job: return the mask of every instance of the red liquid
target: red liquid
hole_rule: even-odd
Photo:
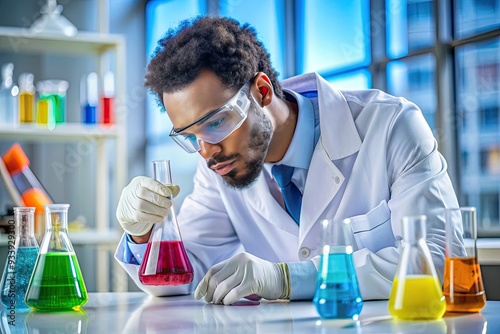
[[[102,97],[101,100],[101,123],[104,124],[110,124],[114,123],[113,114],[113,98],[109,97]]]
[[[139,280],[145,285],[178,285],[190,283],[193,278],[193,269],[187,255],[182,241],[162,241],[160,242],[155,242],[153,247],[151,242],[148,243],[144,258],[139,270]],[[156,268],[155,273],[145,274],[149,262],[155,259],[157,254]],[[151,249],[156,250],[151,254]],[[152,262],[149,266],[154,265]]]

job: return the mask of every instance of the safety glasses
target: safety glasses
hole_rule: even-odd
[[[247,83],[227,102],[219,108],[210,112],[204,116],[189,125],[177,130],[177,132],[173,127],[170,133],[170,137],[180,146],[189,153],[194,153],[200,150],[199,140],[212,144],[217,144],[226,138],[239,128],[247,117],[250,104],[250,98],[246,95],[251,83]],[[185,131],[189,129],[189,133]]]

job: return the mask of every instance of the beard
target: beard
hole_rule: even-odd
[[[250,98],[251,104],[248,111],[249,117],[254,118],[254,122],[250,131],[250,135],[247,148],[242,148],[247,150],[248,154],[244,162],[244,170],[240,172],[233,170],[221,177],[229,187],[239,190],[247,188],[255,182],[260,174],[263,168],[264,161],[268,151],[272,134],[272,124],[270,120],[256,103],[253,98]],[[241,153],[234,153],[226,156],[215,156],[207,163],[209,167],[221,162],[242,158]],[[243,146],[245,143],[241,143]]]

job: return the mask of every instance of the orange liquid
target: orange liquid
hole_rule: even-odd
[[[469,258],[446,258],[445,267],[443,288],[443,292],[446,299],[447,307],[447,312],[479,312],[485,305],[486,301],[486,297],[481,276],[480,266],[475,257]]]

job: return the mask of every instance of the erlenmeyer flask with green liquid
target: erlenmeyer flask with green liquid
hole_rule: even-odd
[[[44,311],[72,309],[77,310],[87,302],[88,298],[86,287],[80,269],[77,258],[67,233],[67,228],[68,224],[67,219],[69,204],[52,204],[50,205],[45,205],[46,225],[46,231],[41,244],[39,254],[28,287],[25,298],[25,303],[31,308]]]

